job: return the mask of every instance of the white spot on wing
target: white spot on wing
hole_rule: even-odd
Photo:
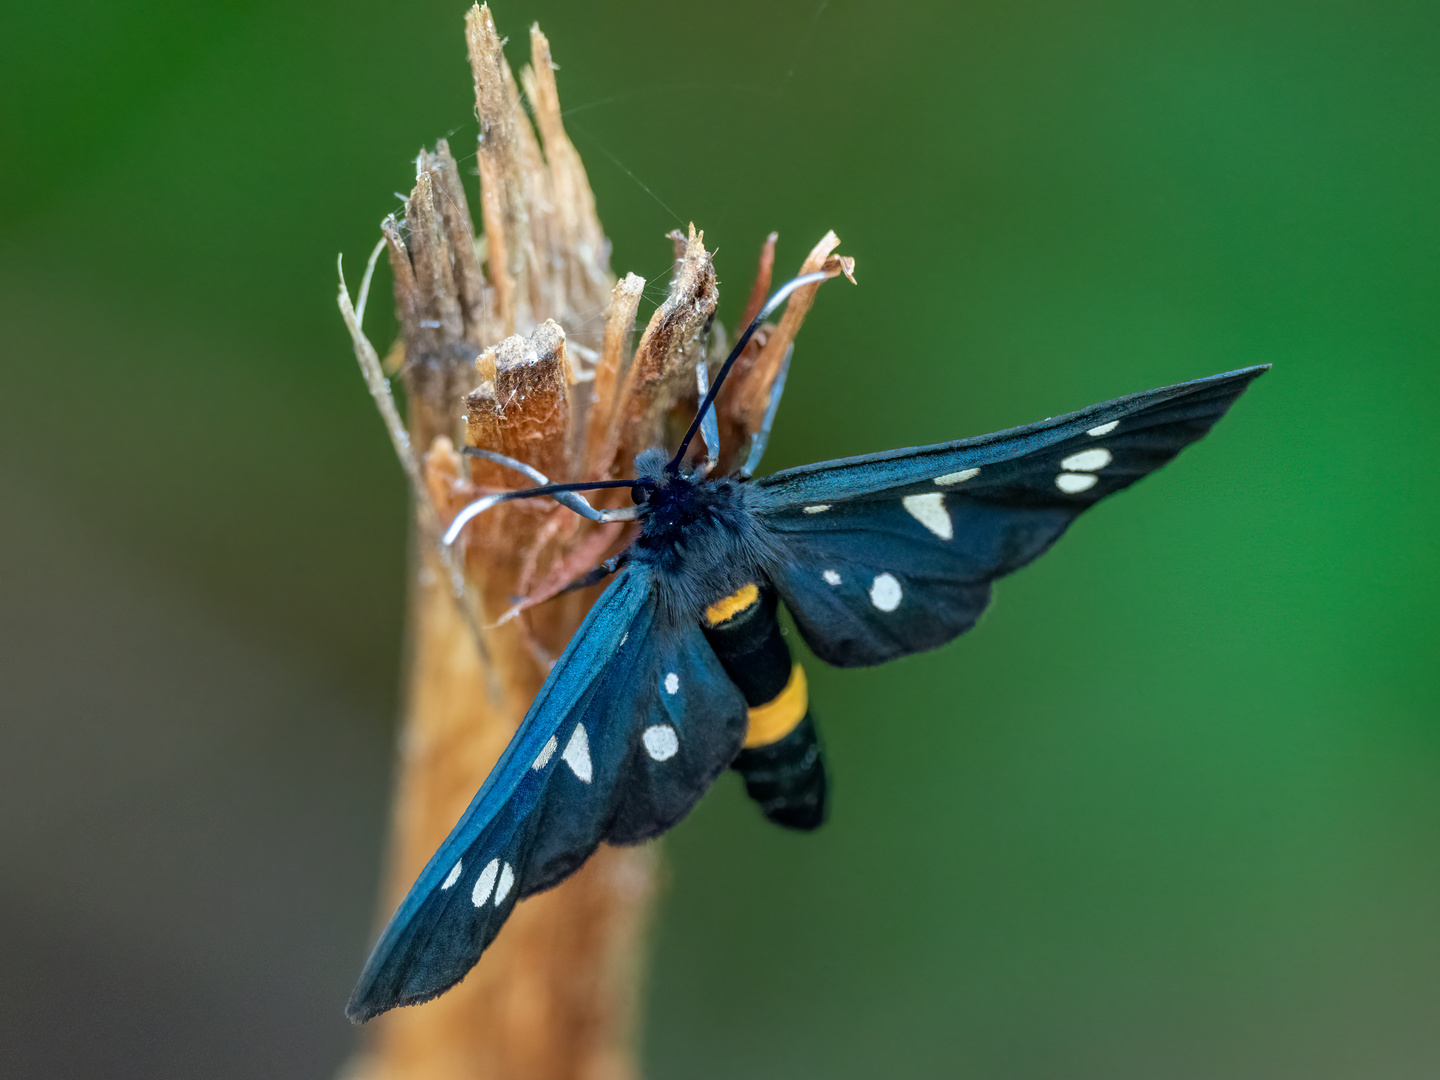
[[[1098,437],[1109,433],[1115,429],[1118,425],[1118,419],[1098,426],[1087,431],[1087,434],[1093,437]]]
[[[1073,473],[1065,472],[1057,475],[1055,483],[1060,490],[1068,494],[1076,494],[1087,490],[1096,484],[1098,478],[1093,475],[1085,473]]]
[[[832,586],[837,586],[841,584],[842,580],[841,575],[836,571],[832,569],[827,569],[822,572],[822,579]]]
[[[900,604],[903,593],[899,581],[892,575],[888,573],[881,573],[874,578],[869,594],[873,605],[878,609],[885,612],[894,611]]]
[[[923,494],[907,496],[902,499],[902,504],[905,510],[929,531],[938,537],[945,540],[953,539],[953,524],[950,516],[944,505],[944,495],[937,491]]]
[[[477,879],[472,892],[472,903],[477,908],[483,906],[489,898],[494,885],[500,864],[499,859],[492,859],[483,869]]]
[[[804,507],[803,512],[807,514],[817,514],[830,510],[832,504],[819,504]]]
[[[503,866],[500,872],[499,880],[495,892],[495,903],[497,907],[501,904],[511,890],[515,880],[514,868],[507,862]]]
[[[667,694],[672,695],[676,694],[679,690],[680,682],[678,674],[674,672],[670,672],[665,675],[663,685]]]
[[[593,773],[588,742],[588,735],[582,723],[577,725],[562,754],[562,758],[580,780],[586,783],[591,782]]]
[[[658,762],[663,762],[674,756],[678,750],[678,737],[674,728],[669,725],[654,725],[645,729],[642,735],[642,740],[649,757]]]
[[[462,861],[457,860],[440,887],[442,891],[447,890],[455,884],[461,874],[463,867]]]
[[[1065,470],[1086,472],[1099,470],[1110,464],[1113,458],[1109,450],[1102,448],[1095,448],[1073,454],[1062,460],[1061,465]]]
[[[532,769],[539,770],[545,767],[549,762],[558,748],[558,741],[556,736],[552,735],[551,737],[540,751],[532,765]]]
[[[970,479],[979,474],[980,468],[969,468],[935,477],[934,483],[940,486],[947,486],[963,482]]]

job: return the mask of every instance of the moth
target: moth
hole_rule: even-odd
[[[633,520],[639,533],[627,549],[581,582],[614,576],[554,666],[515,735],[458,823],[419,876],[373,949],[346,1011],[354,1022],[435,997],[461,980],[493,940],[518,900],[561,882],[602,843],[635,844],[655,837],[679,821],[724,770],[735,768],[765,817],[785,827],[813,830],[825,815],[825,774],[801,665],[793,662],[776,614],[782,600],[807,646],[820,660],[842,667],[873,665],[939,646],[972,627],[990,599],[992,582],[1043,554],[1081,512],[1158,468],[1203,436],[1268,364],[1131,395],[996,434],[807,465],[753,480],[783,388],[784,366],[742,469],[712,477],[719,431],[712,406],[723,380],[755,330],[796,289],[824,278],[820,273],[795,278],[775,293],[740,338],[711,385],[699,364],[700,407],[676,453],[644,451],[631,480],[557,485],[523,463],[479,449],[470,452],[526,473],[539,486],[486,496],[459,513],[444,538],[450,544],[477,514],[510,499],[548,496],[595,520]],[[630,486],[633,507],[595,510],[580,491]],[[699,432],[706,457],[687,467],[687,450]]]

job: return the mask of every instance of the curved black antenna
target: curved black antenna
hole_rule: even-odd
[[[741,335],[722,366],[700,405],[696,415],[680,444],[676,454],[666,467],[666,471],[673,474],[677,473],[691,441],[699,429],[714,401],[729,371],[755,332],[768,316],[796,291],[803,286],[827,280],[831,275],[823,271],[816,271],[790,280],[780,287],[767,301]]]
[[[453,544],[465,526],[478,515],[504,502],[545,496],[554,497],[583,490],[595,490],[635,487],[637,480],[617,480],[558,484],[548,484],[535,488],[497,493],[483,497],[467,505],[454,518],[442,537],[442,543],[446,546]],[[637,506],[612,510],[597,510],[577,496],[575,500],[579,507],[566,500],[555,500],[591,520],[605,522],[634,520],[641,509]]]
[[[577,485],[556,485],[541,472],[526,463],[500,453],[471,446],[464,446],[460,452],[465,455],[489,461],[521,473],[534,484],[541,487],[562,489],[550,493],[556,501],[577,513],[592,520],[599,520],[594,516],[597,512],[585,499],[572,492],[585,489]],[[653,486],[653,481],[644,478],[631,481],[616,482],[617,486],[630,485]]]

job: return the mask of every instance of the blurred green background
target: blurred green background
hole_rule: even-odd
[[[1432,1077],[1440,1073],[1440,738],[1437,733],[1439,311],[1440,19],[1433,4],[1120,2],[601,4],[531,0],[495,9],[517,62],[534,19],[551,35],[572,136],[587,163],[618,270],[664,280],[671,228],[693,219],[717,249],[725,318],[735,321],[763,234],[778,228],[783,271],[832,226],[858,261],[859,287],[828,285],[804,329],[769,467],[992,431],[1128,392],[1263,361],[1275,365],[1207,439],[1159,475],[1090,514],[1050,555],[1005,583],[978,631],[941,651],[865,672],[809,668],[833,777],[833,821],[813,837],[767,828],[728,776],[668,841],[669,889],[656,932],[642,1054],[650,1077]],[[448,133],[459,155],[473,152],[474,123],[459,1],[8,4],[0,18],[0,337],[4,358],[0,450],[0,1071],[8,1075],[310,1077],[332,1074],[353,1045],[340,1009],[370,942],[397,691],[406,494],[334,308],[335,253],[357,274],[421,147]],[[370,330],[383,343],[393,330],[383,274]]]

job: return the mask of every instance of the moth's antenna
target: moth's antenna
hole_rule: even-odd
[[[701,426],[712,407],[719,390],[729,371],[761,324],[786,300],[799,288],[826,280],[832,275],[822,271],[816,271],[792,279],[784,284],[769,298],[744,331],[717,374],[715,380],[702,400],[696,415],[680,444],[676,454],[666,467],[666,472],[677,473],[691,441]]]
[[[788,346],[777,374],[772,384],[769,401],[761,424],[751,441],[751,446],[745,462],[740,471],[743,477],[752,477],[758,468],[766,448],[769,436],[784,389],[794,349],[793,341]]]
[[[462,454],[487,460],[522,473],[540,486],[535,488],[490,494],[469,504],[456,515],[442,537],[442,543],[447,546],[453,544],[465,526],[478,515],[501,503],[526,498],[549,497],[589,520],[604,522],[633,520],[638,515],[639,507],[631,507],[612,510],[597,510],[576,492],[584,490],[598,490],[647,485],[646,479],[584,482],[553,485],[542,473],[525,463],[495,452],[469,446],[462,448]]]

